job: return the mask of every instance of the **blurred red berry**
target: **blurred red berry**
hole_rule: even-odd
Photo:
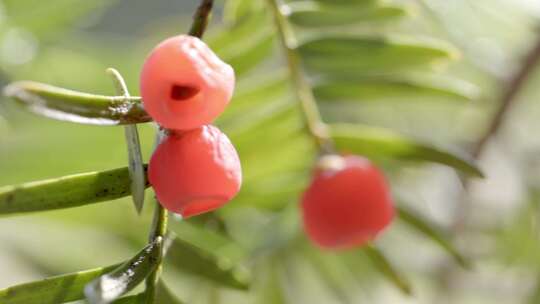
[[[205,43],[196,37],[180,35],[168,39],[162,42],[154,49],[146,60],[143,66],[140,79],[140,89],[145,109],[154,120],[164,127],[170,129],[184,130],[193,129],[212,122],[216,117],[222,113],[232,97],[235,83],[234,71],[231,66],[219,59]]]
[[[168,210],[180,214],[184,217],[189,217],[216,209],[227,203],[236,195],[240,188],[242,179],[240,162],[236,150],[226,135],[214,126],[208,125],[189,131],[174,133],[165,138],[158,146],[151,158],[149,165],[149,180],[160,203]]]
[[[362,245],[376,237],[378,233],[390,224],[394,215],[394,208],[389,188],[382,173],[367,159],[357,156],[345,156],[329,155],[321,158],[315,171],[313,179],[310,185],[303,195],[302,202],[304,225],[307,234],[311,240],[323,248],[336,249],[345,249]]]

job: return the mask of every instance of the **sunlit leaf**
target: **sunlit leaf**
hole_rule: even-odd
[[[255,126],[260,122],[273,117],[277,116],[286,110],[292,107],[290,100],[282,100],[278,99],[263,104],[258,107],[253,108],[249,111],[245,111],[245,114],[240,116],[236,116],[234,120],[229,121],[225,128],[232,133],[237,132],[240,130],[247,130],[251,129]]]
[[[127,168],[120,168],[111,170],[86,173],[73,175],[52,179],[34,182],[13,186],[7,186],[0,188],[0,214],[8,214],[41,211],[75,207],[111,200],[130,195],[130,182],[129,173]]]
[[[56,304],[78,300],[84,298],[83,292],[85,285],[103,274],[112,271],[120,265],[112,265],[112,266],[83,271],[49,278],[39,281],[18,285],[0,290],[0,303],[7,304]]]
[[[235,93],[234,97],[226,111],[217,119],[217,124],[221,126],[225,126],[229,124],[233,124],[239,118],[245,118],[248,111],[256,111],[258,107],[267,103],[276,101],[286,99],[286,95],[289,90],[288,79],[281,73],[278,75],[272,75],[272,77],[266,77],[249,86],[249,89],[238,89]]]
[[[402,76],[398,77],[371,77],[354,80],[328,80],[317,83],[313,89],[314,93],[318,100],[325,100],[332,101],[336,100],[347,101],[376,101],[382,99],[389,98],[406,101],[414,101],[415,97],[436,97],[449,98],[455,100],[472,100],[478,96],[478,88],[467,82],[458,79],[435,77],[432,76],[423,78]]]
[[[318,272],[318,273],[321,278],[331,290],[337,299],[339,299],[341,303],[351,303],[351,297],[347,288],[351,278],[346,277],[347,269],[344,269],[345,265],[340,262],[336,257],[331,255],[325,256],[320,252],[311,249],[306,253],[308,261],[311,263],[313,269]]]
[[[405,207],[401,206],[398,207],[399,217],[402,221],[430,239],[440,246],[443,249],[463,268],[470,268],[470,263],[455,247],[452,243],[449,236],[447,235],[439,228],[411,210],[409,210]]]
[[[275,36],[273,28],[267,15],[262,11],[258,11],[249,15],[248,18],[237,24],[228,31],[223,31],[209,41],[209,45],[213,48],[222,59],[232,65],[235,70],[235,74],[239,77],[248,72],[269,57],[272,53]]]
[[[162,238],[158,237],[130,260],[117,268],[101,276],[87,285],[85,288],[84,293],[91,304],[96,304],[109,303],[135,288],[141,282],[153,271],[157,268],[162,250]]]
[[[276,211],[281,210],[297,198],[302,189],[304,189],[307,179],[307,170],[299,172],[289,172],[283,169],[279,174],[275,172],[272,176],[264,177],[259,177],[258,180],[254,180],[244,187],[234,200],[234,204],[231,204],[231,208],[242,207],[248,206],[263,209]]]
[[[175,296],[167,286],[161,279],[158,283],[157,287],[156,296],[156,303],[171,304],[180,304],[185,303],[179,299]]]
[[[295,201],[288,204],[278,212],[276,213],[256,231],[258,237],[254,241],[252,254],[255,256],[267,256],[287,248],[297,241],[299,233],[301,233],[300,215]],[[240,225],[238,228],[243,229]],[[238,225],[233,223],[230,225]]]
[[[169,229],[175,233],[176,238],[206,252],[213,254],[220,265],[234,265],[247,257],[247,252],[232,240],[222,234],[185,221],[179,221],[175,220],[170,222]]]
[[[390,5],[380,5],[370,6],[363,8],[344,6],[325,6],[313,1],[305,1],[301,2],[293,2],[285,6],[283,9],[290,21],[295,24],[307,27],[337,26],[378,21],[391,20],[406,15],[406,11],[402,6]]]
[[[258,1],[248,0],[225,0],[224,15],[224,20],[231,23],[240,21],[244,17],[253,15],[254,10],[255,11],[262,6],[260,4]]]
[[[274,35],[268,34],[260,39],[253,45],[250,47],[240,51],[229,58],[224,59],[234,68],[236,75],[240,76],[246,73],[255,67],[259,64],[264,60],[267,59],[272,52],[275,40]]]
[[[124,132],[128,153],[128,166],[131,183],[132,200],[137,211],[140,214],[142,210],[145,198],[144,196],[146,180],[146,175],[143,162],[139,137],[138,130],[136,125],[126,125],[124,128]],[[112,78],[116,88],[117,94],[124,97],[125,102],[129,102],[130,96],[125,80],[119,71],[113,68],[108,68],[106,71]]]
[[[141,213],[144,203],[144,195],[146,187],[146,174],[143,163],[138,131],[136,125],[128,125],[124,127],[126,141],[128,149],[128,165],[131,182],[130,188],[134,205],[138,213]]]
[[[199,276],[222,285],[238,289],[244,289],[248,288],[250,277],[250,273],[244,266],[239,264],[240,260],[245,254],[241,248],[232,241],[221,235],[197,227],[186,223],[173,222],[170,226],[172,231],[176,234],[166,257],[166,261],[177,270],[190,273],[194,275]]]
[[[302,56],[304,64],[309,68],[315,71],[327,72],[339,74],[352,74],[381,73],[385,71],[394,71],[431,64],[441,60],[456,57],[457,51],[450,46],[437,40],[415,38],[395,36],[345,36],[325,36],[309,40],[299,45],[298,50]]]
[[[216,51],[219,56],[224,58],[231,57],[231,54],[235,53],[235,50],[240,50],[245,49],[247,45],[252,45],[255,40],[273,31],[270,20],[264,11],[256,11],[247,15],[245,20],[237,23],[223,31],[219,32],[212,37],[206,39],[209,46]]]
[[[21,81],[12,83],[4,88],[4,95],[12,98],[17,101],[28,110],[36,114],[53,119],[78,123],[100,125],[113,125],[139,123],[151,121],[151,119],[143,109],[139,97],[130,97],[126,103],[124,96],[109,96],[89,94],[61,88],[41,83],[28,81]]]
[[[478,177],[482,177],[483,175],[479,168],[474,163],[471,157],[435,147],[398,134],[386,129],[361,125],[349,124],[336,124],[331,126],[332,137],[338,149],[343,152],[347,152],[364,155],[370,157],[386,157],[420,161],[430,161],[446,165],[463,172]]]
[[[304,132],[301,118],[297,111],[297,107],[291,102],[289,106],[285,106],[278,111],[255,122],[247,128],[236,128],[227,132],[233,143],[241,149],[244,153],[256,151],[264,151],[270,147],[276,147],[275,143],[285,139],[295,138],[295,136],[308,135]],[[264,141],[258,140],[254,140],[254,138],[264,138]]]
[[[255,300],[255,304],[266,304],[270,303],[275,304],[283,304],[287,303],[283,288],[282,288],[280,280],[280,268],[279,263],[275,261],[271,261],[264,269],[261,269],[262,277],[261,281],[258,286],[257,293],[257,297]]]
[[[104,8],[117,2],[113,0],[96,0],[92,1],[80,0],[53,0],[45,2],[41,1],[25,0],[5,0],[2,2],[6,5],[6,10],[11,22],[14,26],[21,27],[40,37],[47,37],[55,35],[62,31],[69,30],[72,25],[81,21],[84,16],[91,13]],[[67,11],[71,12],[69,14],[65,13]]]
[[[371,246],[365,246],[364,251],[369,258],[373,264],[387,280],[399,289],[405,294],[410,295],[412,294],[412,290],[411,285],[408,281],[390,262],[380,250],[375,247]]]
[[[156,298],[155,303],[162,304],[181,304],[185,303],[179,300],[168,288],[163,281],[160,280],[157,287],[156,294]],[[139,294],[125,297],[123,297],[111,303],[115,304],[148,304],[147,296],[144,292]]]

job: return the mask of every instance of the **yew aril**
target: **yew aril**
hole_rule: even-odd
[[[203,41],[195,37],[186,35],[179,35],[165,40],[155,47],[146,60],[143,66],[140,77],[140,89],[145,109],[156,122],[167,129],[186,130],[197,128],[210,123],[218,117],[224,110],[232,98],[235,82],[234,68],[221,60]]]
[[[352,155],[348,156],[329,155],[321,158],[316,167],[311,183],[302,196],[302,208],[305,231],[310,239],[321,247],[331,249],[345,249],[364,245],[373,239],[392,222],[394,215],[394,209],[389,187],[382,173],[368,160],[362,157]]]
[[[227,136],[214,126],[206,125],[197,129],[181,132],[174,132],[162,140],[150,160],[148,172],[149,181],[153,188],[160,203],[168,210],[181,215],[185,218],[217,209],[231,200],[239,191],[242,180],[241,165],[237,152]]]

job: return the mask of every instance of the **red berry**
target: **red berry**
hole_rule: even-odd
[[[158,146],[150,160],[148,177],[158,199],[164,208],[187,217],[214,210],[231,200],[239,191],[242,179],[240,162],[236,150],[226,135],[214,126],[208,125],[196,129],[179,133],[174,133],[165,138]]]
[[[324,157],[320,160],[311,183],[303,195],[302,202],[304,225],[306,231],[311,240],[323,248],[336,249],[344,249],[362,245],[371,240],[380,232],[391,223],[394,215],[394,208],[388,186],[382,173],[367,159],[357,156],[344,156],[331,155]]]
[[[212,122],[216,117],[222,113],[232,97],[235,83],[234,71],[231,66],[219,59],[206,44],[196,37],[180,35],[168,39],[160,43],[151,53],[143,65],[140,81],[140,89],[145,109],[153,119],[165,128],[181,130],[193,129]]]

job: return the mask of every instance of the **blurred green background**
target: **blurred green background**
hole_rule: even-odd
[[[472,270],[461,269],[434,242],[396,221],[376,243],[413,286],[413,296],[403,295],[373,267],[362,251],[326,254],[307,242],[300,228],[296,202],[302,188],[308,181],[309,169],[317,154],[303,128],[272,21],[263,0],[218,1],[206,39],[219,55],[235,67],[239,80],[233,104],[217,122],[237,147],[242,160],[245,182],[240,196],[219,212],[229,236],[251,255],[245,264],[254,273],[251,291],[236,291],[181,269],[182,259],[164,270],[170,290],[189,303],[540,303],[540,218],[538,189],[540,184],[540,102],[540,72],[532,71],[501,131],[489,144],[478,162],[487,177],[483,180],[476,179],[464,197],[457,171],[437,164],[375,158],[390,179],[396,201],[420,213],[439,226],[450,230],[460,201],[468,201],[466,227],[454,239],[457,247],[473,262]],[[346,28],[346,33],[407,35],[440,39],[455,48],[456,58],[402,71],[387,71],[386,76],[413,77],[408,79],[429,79],[432,87],[450,88],[441,92],[421,86],[377,87],[350,93],[359,98],[317,96],[325,121],[361,123],[390,129],[433,144],[469,149],[482,133],[492,117],[507,81],[519,70],[524,57],[540,39],[540,2],[533,0],[420,0],[389,2],[405,10],[405,16],[367,20]],[[33,80],[87,92],[114,95],[114,88],[104,69],[114,66],[125,76],[132,95],[138,94],[138,72],[146,55],[153,46],[166,37],[187,31],[198,0],[50,0],[0,0],[0,86],[15,80]],[[0,218],[0,288],[53,275],[116,263],[133,255],[145,242],[151,219],[151,203],[146,204],[142,217],[138,217],[128,198],[74,209]],[[71,174],[126,166],[127,156],[122,128],[78,125],[44,119],[26,112],[7,99],[0,100],[0,185],[8,185]],[[156,128],[147,123],[139,126],[145,159],[150,156]],[[295,29],[299,38],[341,31],[345,29],[298,25]],[[204,217],[196,222],[212,230],[216,223]],[[312,84],[320,80],[312,73]],[[147,190],[148,203],[153,195]]]

